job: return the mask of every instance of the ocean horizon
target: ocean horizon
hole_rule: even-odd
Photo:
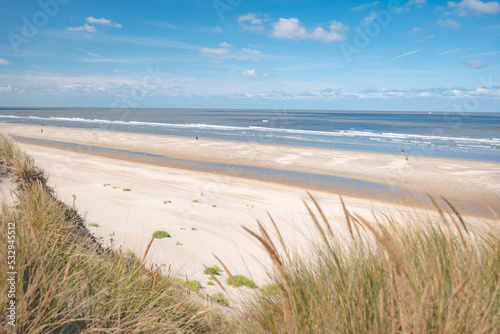
[[[483,161],[500,162],[500,113],[475,113],[386,111],[300,110],[266,109],[219,109],[215,108],[199,109],[161,108],[127,109],[93,108],[62,108],[0,107],[0,123],[40,125],[71,128],[77,128],[199,138],[272,144],[324,148],[381,153],[401,154],[404,149],[404,155]]]

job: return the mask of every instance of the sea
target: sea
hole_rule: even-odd
[[[279,109],[257,110],[225,109],[177,109],[173,108],[129,109],[87,108],[18,108],[0,107],[0,122],[72,128],[78,128],[199,138],[272,144],[287,146],[299,146],[397,154],[402,154],[403,149],[405,155],[484,161],[500,162],[500,113],[461,113],[445,112],[349,111],[287,110]]]

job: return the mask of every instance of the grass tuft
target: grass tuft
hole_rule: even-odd
[[[234,285],[237,287],[243,286],[247,286],[251,288],[256,288],[256,286],[254,282],[250,279],[242,275],[235,275],[231,277],[228,277],[226,280],[226,284],[230,285]]]
[[[217,292],[211,295],[212,299],[221,305],[225,306],[229,306],[229,302],[227,298],[226,298],[222,292]]]
[[[211,267],[207,267],[204,271],[204,274],[210,275],[210,273],[214,275],[219,275],[221,269],[216,265],[215,265]]]
[[[185,287],[194,292],[197,293],[199,292],[201,288],[201,284],[199,281],[195,280],[190,280],[186,281],[182,281],[184,282],[182,283]]]

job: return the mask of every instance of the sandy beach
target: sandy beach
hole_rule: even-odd
[[[370,181],[434,196],[443,196],[450,200],[469,203],[480,206],[498,207],[500,202],[500,163],[458,160],[454,159],[432,158],[432,152],[426,157],[410,156],[408,163],[401,154],[386,154],[274,145],[211,140],[130,133],[50,127],[44,127],[42,134],[39,126],[0,124],[0,131],[19,136],[85,145],[168,156],[169,158],[225,164],[229,170],[233,164],[335,176]],[[92,154],[92,150],[87,148],[76,148],[79,152]]]
[[[264,251],[241,226],[257,231],[257,219],[267,227],[272,227],[268,214],[274,218],[287,244],[304,251],[316,236],[314,225],[302,201],[308,199],[305,189],[297,186],[256,180],[215,173],[178,168],[103,156],[84,148],[60,149],[40,142],[36,145],[23,143],[21,147],[49,174],[49,183],[63,201],[76,207],[86,220],[89,230],[106,244],[115,248],[129,249],[141,257],[155,230],[167,231],[172,237],[154,241],[148,256],[148,261],[200,281],[205,292],[219,291],[219,287],[206,285],[208,278],[203,272],[204,267],[217,264],[214,253],[227,265],[232,274],[242,274],[253,278],[258,285],[268,281],[264,269],[268,261]],[[500,199],[500,164],[496,163],[412,157],[407,164],[401,155],[394,155],[220,141],[88,130],[45,127],[42,134],[39,127],[7,124],[0,124],[0,132],[25,137],[162,155],[178,159],[245,165],[346,177],[377,182],[466,202],[498,210]],[[409,208],[396,203],[350,196],[344,199],[350,210],[368,219],[372,219],[372,211],[398,215]],[[347,233],[343,221],[343,211],[337,193],[313,190],[312,194],[320,204],[339,234]],[[427,211],[422,216],[434,216],[433,212]],[[470,217],[469,222],[475,222],[476,218]]]

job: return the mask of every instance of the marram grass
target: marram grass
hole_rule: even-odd
[[[251,303],[241,319],[241,332],[280,333],[500,333],[500,245],[499,222],[480,233],[471,232],[452,206],[449,215],[439,208],[443,220],[433,221],[423,216],[419,220],[402,216],[398,222],[391,216],[376,217],[376,223],[370,223],[345,209],[345,220],[351,235],[348,240],[336,234],[315,200],[311,197],[317,213],[308,207],[321,239],[314,252],[314,257],[307,258],[291,254],[278,236],[278,241],[285,252],[278,255],[276,244],[259,222],[260,234],[250,231],[262,244],[273,260],[274,266],[271,274],[274,288],[263,292]]]

